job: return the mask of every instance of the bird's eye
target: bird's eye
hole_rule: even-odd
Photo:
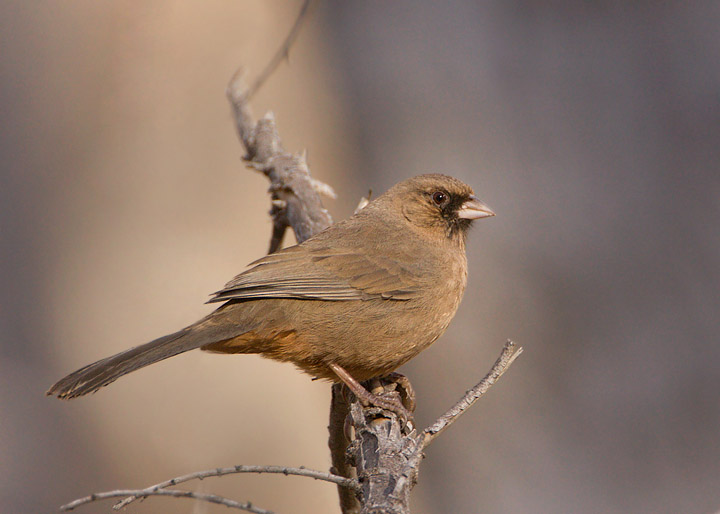
[[[447,199],[447,194],[441,191],[437,191],[432,194],[432,200],[438,205],[442,205]]]

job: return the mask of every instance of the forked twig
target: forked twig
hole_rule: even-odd
[[[194,499],[195,500],[218,504],[256,514],[274,514],[274,512],[254,506],[251,502],[238,502],[218,495],[178,490],[161,489],[156,491],[144,490],[118,490],[98,493],[76,500],[61,507],[61,511],[69,511],[84,504],[104,499],[126,497],[131,496],[139,498],[144,498],[150,496],[165,496]]]
[[[114,505],[113,509],[118,510],[138,499],[142,499],[154,495],[165,495],[181,497],[191,497],[210,502],[217,503],[254,512],[270,512],[253,506],[250,502],[242,504],[216,495],[166,489],[196,479],[201,480],[205,478],[222,476],[241,473],[264,473],[302,476],[332,483],[356,491],[360,488],[358,481],[351,479],[325,472],[298,467],[238,465],[233,467],[219,468],[197,472],[174,478],[139,490],[126,490],[127,494],[121,494],[124,490],[111,491],[93,494],[73,501],[61,507],[61,510],[67,511],[87,503],[110,498],[125,497],[123,500]]]
[[[232,474],[247,473],[262,473],[302,476],[337,484],[339,486],[355,490],[359,490],[359,485],[356,480],[351,479],[325,472],[308,469],[302,466],[298,468],[292,467],[276,466],[238,465],[233,467],[218,468],[202,471],[192,473],[161,482],[145,489],[146,490],[158,490],[177,485],[192,480],[197,479],[201,480],[206,478],[223,476]],[[127,505],[138,498],[137,496],[130,496],[114,506],[115,509],[119,509]]]

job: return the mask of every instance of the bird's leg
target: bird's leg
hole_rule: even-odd
[[[333,371],[355,395],[365,407],[371,405],[395,413],[402,421],[405,425],[409,419],[412,419],[412,412],[407,409],[400,400],[387,398],[371,393],[353,377],[342,367],[330,362],[329,366]]]

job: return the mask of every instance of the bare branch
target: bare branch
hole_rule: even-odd
[[[291,30],[280,49],[252,86],[248,88],[243,78],[244,71],[240,68],[232,78],[226,90],[226,95],[232,106],[239,137],[246,150],[245,160],[249,166],[265,174],[271,182],[270,190],[272,202],[271,214],[273,221],[272,235],[268,254],[280,249],[287,228],[292,227],[297,241],[301,242],[331,225],[333,220],[320,201],[320,195],[336,198],[332,187],[310,176],[305,153],[293,154],[285,151],[276,128],[274,114],[268,113],[255,124],[249,105],[249,100],[288,55],[289,51],[299,32],[301,26],[309,11],[311,0],[306,0]]]
[[[245,159],[249,166],[265,174],[271,182],[270,189],[272,205],[273,230],[269,253],[272,253],[280,248],[286,228],[292,227],[297,241],[301,242],[331,225],[332,218],[322,205],[319,192],[331,197],[335,194],[330,186],[310,177],[310,173],[304,154],[292,154],[284,150],[272,113],[268,113],[255,124],[248,103],[248,90],[243,79],[243,73],[240,69],[231,80],[227,90],[227,97],[232,105],[239,137],[246,150]]]
[[[70,511],[81,505],[105,499],[132,496],[136,498],[145,498],[151,496],[166,496],[186,498],[218,504],[256,514],[275,514],[271,511],[257,507],[248,502],[239,502],[217,495],[178,490],[159,489],[161,490],[118,490],[98,493],[76,500],[61,507],[61,511]]]
[[[482,396],[486,393],[489,389],[504,373],[514,361],[523,351],[522,347],[519,347],[513,342],[509,340],[506,343],[500,356],[486,376],[475,386],[466,393],[463,398],[438,419],[429,427],[424,430],[424,437],[423,448],[425,448],[443,431],[454,422],[471,406]]]
[[[264,473],[290,475],[302,476],[337,484],[338,487],[347,488],[351,490],[359,490],[359,484],[356,480],[321,471],[313,470],[302,467],[296,468],[292,467],[276,466],[239,465],[231,467],[219,468],[191,473],[165,481],[146,488],[145,491],[155,491],[174,486],[192,480],[198,479],[200,480],[211,477],[218,477],[232,474],[247,473],[256,473],[260,474]],[[138,496],[129,496],[114,506],[115,509],[119,509],[127,505],[138,498]]]

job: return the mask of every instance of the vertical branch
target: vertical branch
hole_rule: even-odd
[[[347,450],[349,441],[351,437],[352,426],[348,423],[350,410],[350,405],[344,393],[342,384],[333,384],[332,389],[332,397],[330,411],[330,417],[328,429],[329,433],[328,445],[330,449],[332,465],[331,473],[349,478],[357,478],[356,469],[348,460]],[[361,506],[356,492],[344,487],[338,486],[338,491],[342,514],[359,514]]]
[[[357,477],[361,487],[359,494],[353,491],[360,506],[346,511],[341,497],[341,505],[344,514],[410,514],[409,494],[416,481],[417,467],[409,468],[409,460],[415,454],[419,439],[412,420],[405,423],[394,413],[374,406],[364,406],[348,391],[351,400],[349,406],[350,412],[346,422],[351,441],[346,452],[347,465],[353,471],[352,475],[340,475]],[[373,393],[383,396],[391,396],[397,399],[412,397],[407,379],[400,375],[394,374],[389,377],[371,381]],[[399,487],[398,481],[409,469],[409,479],[405,485]],[[338,390],[342,387],[347,391],[345,386],[336,385]]]

